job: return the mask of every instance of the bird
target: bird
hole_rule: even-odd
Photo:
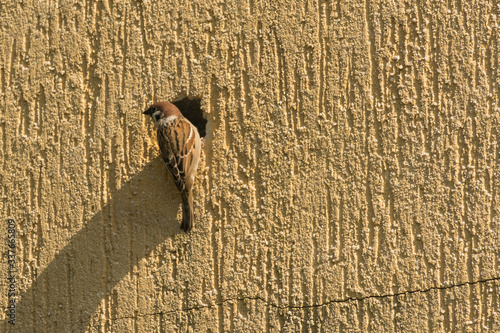
[[[193,227],[194,222],[193,201],[193,187],[197,169],[200,159],[202,144],[198,130],[188,119],[184,117],[180,111],[174,104],[164,101],[152,104],[143,114],[150,115],[157,129],[157,140],[162,157],[180,192],[182,197],[182,210],[183,216],[181,225],[181,229],[188,233]]]

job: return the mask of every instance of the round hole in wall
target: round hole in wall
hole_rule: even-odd
[[[197,127],[200,137],[205,137],[206,133],[206,128],[207,120],[204,116],[203,111],[201,108],[201,99],[197,98],[191,99],[187,97],[177,101],[171,102],[180,110],[184,117],[188,119],[193,125]]]

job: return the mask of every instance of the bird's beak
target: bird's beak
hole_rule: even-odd
[[[153,109],[151,108],[148,109],[143,112],[143,114],[147,115],[151,115],[153,113]]]

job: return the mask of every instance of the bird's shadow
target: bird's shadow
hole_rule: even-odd
[[[91,216],[84,225],[54,257],[38,276],[32,274],[32,282],[29,288],[20,294],[16,306],[15,326],[8,323],[9,317],[0,325],[17,332],[47,331],[52,332],[84,332],[102,302],[124,278],[128,274],[133,274],[134,267],[160,244],[173,237],[188,237],[180,230],[177,218],[180,202],[180,197],[173,184],[166,175],[166,168],[158,157],[147,165],[120,188],[109,194],[110,198],[100,211]],[[27,274],[19,273],[18,278]],[[44,235],[51,236],[49,231]]]

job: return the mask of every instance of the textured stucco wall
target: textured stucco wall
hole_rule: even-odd
[[[0,299],[4,311],[8,303],[7,260],[7,218],[17,221],[17,281],[16,326],[9,325],[5,313],[0,314],[2,332],[267,332],[397,331],[401,332],[500,331],[500,143],[500,4],[496,1],[213,1],[64,1],[3,0],[0,4],[0,209],[2,220]],[[180,197],[159,156],[152,122],[140,113],[152,101],[176,99],[187,96],[200,98],[210,126],[195,187],[195,229],[187,235],[179,231]]]

